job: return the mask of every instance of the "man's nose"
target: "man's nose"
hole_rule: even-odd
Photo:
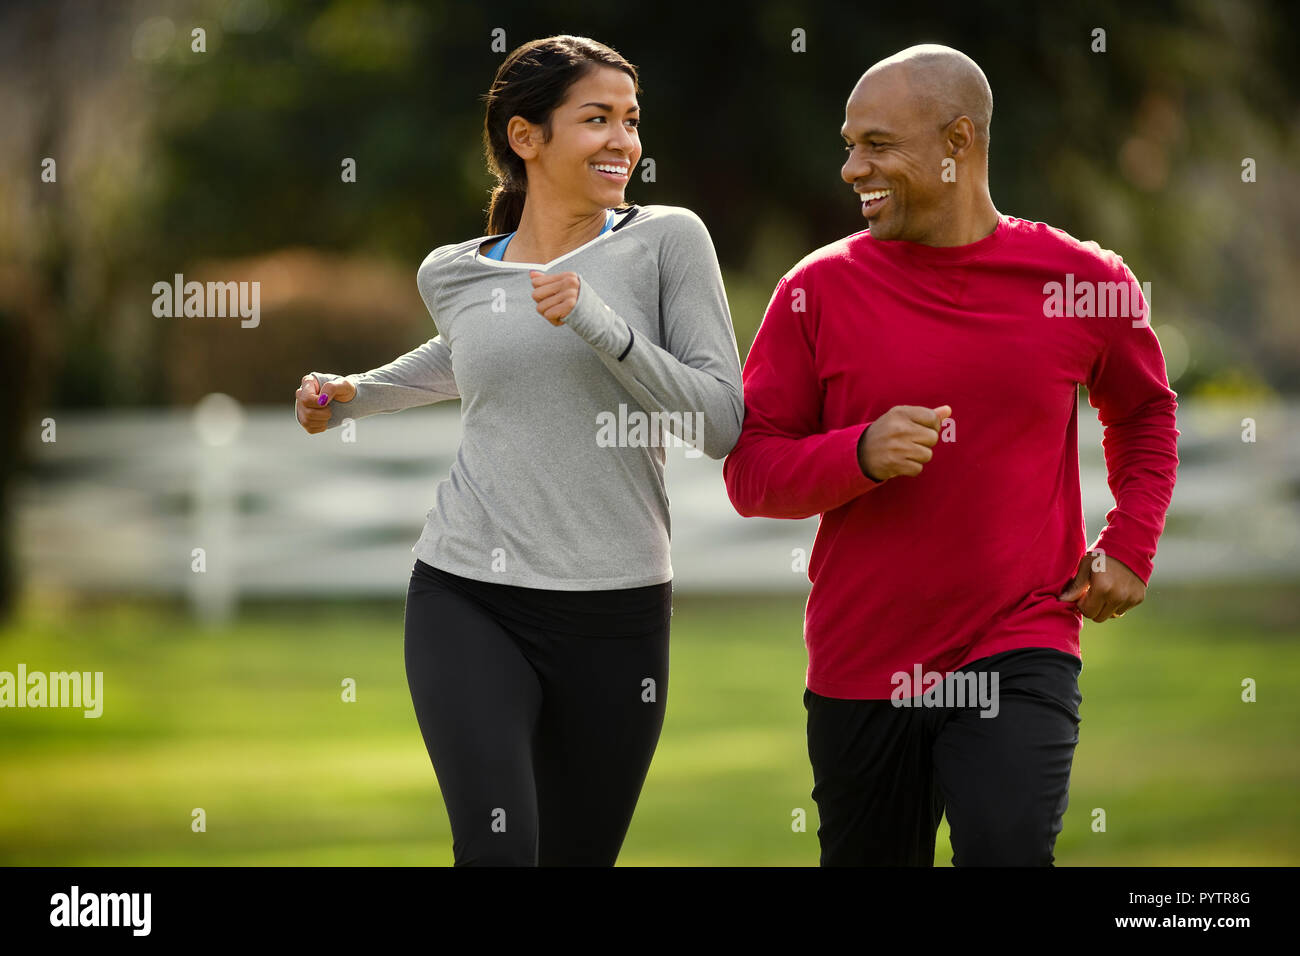
[[[856,158],[850,157],[844,164],[841,171],[843,180],[847,183],[851,185],[858,180],[864,178],[871,172],[869,163]]]

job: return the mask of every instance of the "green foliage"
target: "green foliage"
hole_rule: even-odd
[[[1174,388],[1191,391],[1234,366],[1271,388],[1291,390],[1300,379],[1300,330],[1292,305],[1300,296],[1293,246],[1300,231],[1296,61],[1290,45],[1300,26],[1300,6],[1280,0],[1250,4],[1100,2],[1086,5],[922,4],[875,14],[848,0],[799,5],[773,0],[737,6],[692,3],[648,17],[643,7],[507,0],[487,4],[362,0],[206,0],[167,8],[175,34],[157,59],[112,66],[138,80],[139,88],[104,100],[105,128],[146,129],[137,149],[98,144],[66,191],[76,190],[78,215],[62,220],[73,237],[34,245],[61,260],[47,270],[65,283],[57,317],[69,341],[83,341],[88,324],[102,325],[114,368],[138,368],[143,383],[165,381],[170,352],[140,342],[161,333],[163,322],[139,320],[148,284],[200,261],[264,255],[289,247],[388,258],[411,274],[431,248],[481,234],[490,183],[481,157],[482,98],[504,53],[492,50],[492,30],[504,28],[506,50],[532,38],[563,32],[585,34],[613,46],[640,67],[645,155],[656,161],[657,182],[631,182],[630,200],[691,207],[709,224],[722,264],[738,281],[767,290],[803,254],[864,226],[840,174],[842,109],[855,80],[872,62],[915,42],[943,42],[964,50],[982,64],[995,91],[990,170],[993,199],[1004,213],[1048,222],[1121,253],[1141,280],[1153,283],[1153,322],[1175,327],[1191,346],[1191,359]],[[157,401],[171,396],[88,385],[69,369],[55,398],[89,401]],[[745,296],[734,317],[741,342],[751,339],[767,296]],[[294,372],[348,355],[336,350],[307,359],[292,351],[270,353]],[[135,29],[133,7],[100,12],[105,28]],[[188,31],[197,24],[210,31],[207,53],[191,52]],[[425,339],[426,320],[412,315],[411,346]],[[357,160],[357,182],[341,182],[343,158]],[[1257,182],[1241,182],[1243,159],[1257,163]],[[1092,51],[1092,30],[1106,29],[1106,52]],[[806,31],[807,53],[791,50],[794,29]],[[73,290],[73,276],[103,279]]]

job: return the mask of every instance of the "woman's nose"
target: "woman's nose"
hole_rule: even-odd
[[[620,126],[618,136],[614,138],[614,143],[620,148],[630,154],[635,150],[637,140],[626,127]]]

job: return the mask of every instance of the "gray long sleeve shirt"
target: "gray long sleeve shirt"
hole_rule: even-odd
[[[715,459],[724,458],[738,439],[743,419],[741,369],[724,286],[711,238],[699,216],[682,207],[650,205],[619,213],[612,229],[547,264],[488,260],[479,252],[488,236],[436,248],[418,270],[418,288],[440,334],[381,368],[345,376],[358,390],[351,402],[330,401],[330,429],[345,421],[461,397],[462,438],[448,477],[438,483],[423,532],[411,550],[427,564],[473,579],[536,588],[571,590],[633,588],[671,581],[669,503],[664,484],[665,445],[686,443]],[[581,278],[577,303],[559,328],[537,312],[529,269],[552,273],[573,271]],[[341,376],[313,371],[322,384]]]

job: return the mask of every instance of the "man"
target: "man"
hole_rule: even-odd
[[[945,46],[912,47],[874,65],[857,83],[846,104],[844,181],[856,192],[869,228],[816,251],[797,263],[778,283],[743,370],[746,413],[741,438],[723,466],[729,496],[740,515],[794,518],[822,515],[808,571],[812,585],[806,609],[808,745],[819,815],[822,865],[932,865],[938,824],[948,814],[956,865],[1050,865],[1066,804],[1078,723],[1081,620],[1119,617],[1143,600],[1176,474],[1176,403],[1137,283],[1118,255],[1051,227],[999,214],[989,194],[987,167],[992,97],[985,75],[969,57]],[[1109,483],[1117,504],[1091,549],[1086,547],[1077,458],[1077,387],[1081,383],[1101,418]]]

